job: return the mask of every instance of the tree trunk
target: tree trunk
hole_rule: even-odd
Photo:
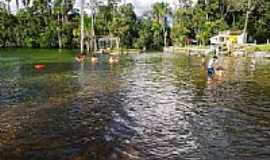
[[[95,21],[94,8],[92,8],[92,15],[91,20],[92,18],[91,23],[91,37],[92,41],[91,45],[92,43],[92,48],[94,52],[97,51],[97,45],[96,41],[95,28],[94,27]]]
[[[63,7],[64,5],[63,13],[63,17],[66,23],[68,20],[67,9],[68,7],[67,0],[64,0],[64,4]]]
[[[86,43],[86,47],[87,53],[90,53],[90,48],[92,47],[91,42],[92,41],[88,38],[87,37]]]
[[[97,46],[96,37],[94,35],[91,40],[92,48],[92,49],[95,53],[97,50]]]
[[[64,23],[64,13],[62,8],[61,21],[61,29],[63,29]],[[63,37],[62,31],[59,33],[61,33],[60,37],[61,35],[61,48],[65,47],[63,41]]]
[[[236,16],[234,12],[233,14],[233,26],[235,26],[236,22]]]
[[[167,6],[165,9],[165,13],[163,17],[163,28],[164,38],[163,36],[164,40],[164,47],[167,47],[167,29],[166,28],[167,24],[167,20],[166,16],[167,12]]]
[[[206,13],[206,20],[209,20],[209,16],[207,10]],[[208,6],[209,2],[209,0],[205,0],[205,5]]]
[[[116,48],[119,49],[120,43],[120,38],[117,37],[116,44]]]
[[[20,36],[18,32],[16,34],[16,47],[20,47]]]
[[[81,12],[80,10],[81,14],[80,12],[81,16],[81,25],[80,23],[81,32],[80,47],[81,54],[82,53],[84,53],[84,0],[81,0]]]
[[[247,34],[248,22],[250,13],[251,1],[252,0],[248,0],[248,8],[246,14],[245,24],[243,32],[243,42],[246,43],[247,41]]]
[[[63,47],[62,42],[62,38],[60,28],[61,28],[60,25],[60,14],[58,10],[58,17],[57,15],[58,19],[58,25],[60,26],[57,27],[58,33],[57,31],[58,39],[58,44],[59,48],[62,48]]]
[[[16,0],[16,10],[18,13],[19,9],[19,0]]]
[[[113,47],[112,41],[113,35],[111,33],[109,41],[110,45],[110,49],[114,48]]]
[[[8,1],[8,13],[11,14],[11,10],[10,1]]]
[[[167,30],[165,28],[164,35],[164,47],[167,47]]]
[[[248,23],[249,15],[249,11],[247,11],[246,16],[244,28],[243,33],[243,43],[246,43],[247,41],[247,31]]]

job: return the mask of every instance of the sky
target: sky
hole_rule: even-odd
[[[132,3],[135,7],[135,11],[137,15],[141,15],[144,12],[151,9],[151,7],[154,3],[159,2],[166,2],[170,3],[171,7],[174,8],[177,0],[121,0],[124,2],[125,1],[127,3]],[[16,5],[15,1],[17,0],[11,0],[11,10],[14,11],[15,11]],[[79,8],[79,4],[80,0],[76,0],[75,8]],[[0,0],[1,1],[3,0]]]
[[[173,7],[177,0],[122,0],[122,4],[123,2],[128,3],[132,3],[135,7],[135,11],[137,15],[142,15],[142,13],[146,12],[144,11],[150,10],[153,4],[157,2],[164,2],[171,3],[169,4]],[[76,0],[75,8],[79,8],[79,4],[80,0]]]
[[[138,15],[140,15],[145,11],[150,10],[152,5],[157,2],[166,2],[166,0],[126,0],[126,2],[130,2],[131,3],[135,6],[135,10]],[[178,0],[167,0],[167,2],[171,4],[173,7],[173,4]]]

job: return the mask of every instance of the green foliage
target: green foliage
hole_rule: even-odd
[[[174,14],[174,24],[172,27],[172,29],[171,38],[176,45],[186,45],[187,40],[190,36],[192,31],[192,24],[190,20],[192,17],[192,10],[190,9],[177,9],[175,13]]]
[[[249,13],[247,31],[250,37],[256,39],[258,43],[265,43],[270,36],[270,2],[266,0],[223,0],[212,0],[210,1],[200,0],[193,6],[191,0],[178,0],[179,4],[175,10],[170,9],[169,5],[163,2],[153,4],[151,11],[140,17],[136,16],[133,4],[121,4],[119,0],[108,0],[107,3],[99,3],[99,0],[95,0],[94,31],[97,36],[112,36],[119,37],[121,47],[128,48],[133,48],[160,49],[166,44],[171,42],[175,45],[183,46],[188,44],[190,39],[196,39],[198,43],[206,45],[209,44],[209,38],[221,31],[229,29],[234,30],[243,30],[246,18],[246,13]],[[27,47],[40,47],[44,48],[59,47],[69,48],[74,47],[79,47],[80,39],[80,15],[73,8],[74,0],[54,0],[56,1],[37,0],[33,1],[33,5],[30,6],[29,0],[23,0],[22,3],[25,7],[16,12],[16,14],[11,14],[8,9],[8,6],[0,7],[0,47],[4,46]],[[85,15],[85,40],[91,39],[92,18],[88,15]],[[50,8],[48,1],[53,3]],[[248,1],[251,1],[250,5],[248,5]]]
[[[263,45],[254,45],[246,47],[245,50],[250,53],[253,53],[257,51],[262,52],[270,52],[270,44],[267,44]]]
[[[217,0],[213,0],[209,1],[199,0],[195,6],[184,6],[186,7],[181,6],[177,9],[173,16],[174,22],[172,27],[173,33],[172,31],[171,37],[175,45],[182,45],[186,44],[186,38],[195,39],[201,44],[208,44],[211,37],[221,31],[229,29],[234,30],[243,30],[247,11],[249,12],[248,31],[249,36],[257,40],[258,43],[265,43],[270,34],[269,27],[270,29],[270,2],[263,0],[250,0],[250,5],[248,6],[248,0],[240,0],[236,1],[232,0],[225,0],[220,3],[221,1]]]
[[[152,48],[156,49],[160,49],[163,45],[163,30],[162,26],[159,22],[155,21],[152,22],[151,30],[153,33],[153,43],[151,47]]]
[[[134,45],[135,48],[138,48],[143,49],[141,48],[150,49],[151,47],[152,42],[153,44],[153,32],[151,31],[152,25],[151,21],[148,19],[144,19],[140,20],[138,25],[139,29],[138,27],[139,33],[137,34],[139,34]]]
[[[67,14],[70,9],[70,5],[66,4],[66,8],[55,5],[53,9],[48,8],[48,1],[40,0],[35,0],[33,6],[22,9],[17,12],[16,15],[10,14],[4,10],[0,10],[2,27],[1,28],[0,42],[3,42],[0,45],[8,46],[29,47],[39,47],[43,48],[54,47],[58,47],[58,39],[57,35],[60,31],[62,36],[64,46],[70,46],[72,41],[73,35],[71,34],[74,27],[78,27],[78,24],[72,23],[73,17],[64,18]],[[72,20],[62,20],[70,18]],[[60,23],[59,17],[62,19]]]
[[[132,4],[126,4],[128,5],[123,5],[119,7],[117,11],[115,11],[113,20],[112,21],[110,27],[110,33],[111,33],[115,36],[116,36],[120,38],[121,46],[128,48],[130,48],[132,47],[134,38],[137,36],[136,24],[136,15],[134,11],[134,8]]]
[[[266,45],[257,45],[255,50],[258,51],[263,51],[270,52],[270,45],[268,44]]]

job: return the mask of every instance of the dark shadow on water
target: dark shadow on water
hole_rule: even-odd
[[[10,74],[0,78],[1,85],[0,96],[0,159],[7,160],[84,160],[92,159],[95,160],[105,160],[109,159],[116,160],[126,160],[131,159],[129,153],[135,150],[131,143],[131,138],[136,135],[136,131],[130,127],[133,120],[128,115],[124,109],[124,103],[122,100],[126,94],[120,92],[119,88],[121,83],[120,79],[120,74],[122,70],[121,66],[125,64],[110,65],[106,63],[93,64],[89,63],[79,63],[47,63],[45,69],[37,71],[33,68],[33,64],[27,64],[5,70],[1,70],[1,74],[5,73]]]
[[[119,96],[117,92],[107,93],[97,93],[94,95],[88,95],[84,97],[75,97],[66,103],[42,104],[40,106],[30,105],[21,106],[10,110],[10,111],[0,115],[1,119],[0,150],[0,158],[10,160],[32,160],[79,159],[92,159],[105,160],[109,159],[116,160],[121,159],[125,160],[130,158],[122,152],[127,149],[131,150],[130,139],[137,133],[129,126],[132,120],[123,109],[121,101],[117,100]]]

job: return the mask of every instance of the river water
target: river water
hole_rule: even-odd
[[[74,61],[74,51],[66,50],[59,51],[55,50],[6,49],[0,51],[0,160],[7,160],[223,160],[270,160],[270,60],[226,57],[222,58],[221,63],[225,70],[224,75],[209,79],[206,74],[206,60],[200,57],[190,57],[180,54],[150,53],[135,55],[122,56],[119,63],[111,65],[107,63],[109,56],[101,56],[98,64],[92,64],[88,62],[81,64]],[[34,64],[44,64],[45,68],[38,70],[34,68]]]

